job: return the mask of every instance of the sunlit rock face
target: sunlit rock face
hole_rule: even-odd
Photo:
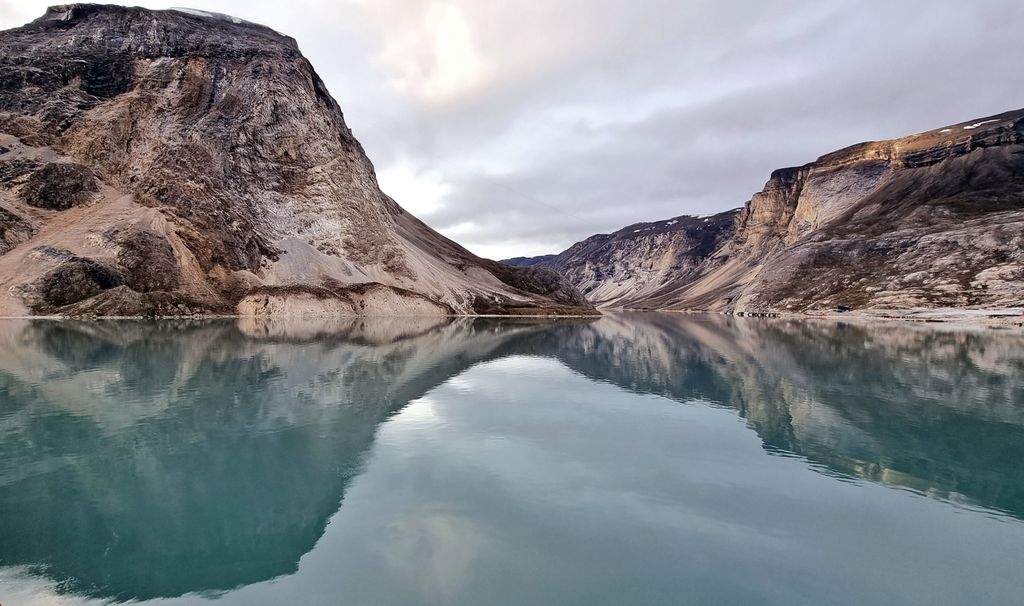
[[[590,312],[591,307],[555,273],[536,269],[513,270],[475,256],[422,224],[379,190],[373,167],[349,128],[340,109],[293,40],[266,27],[200,11],[153,11],[137,8],[76,4],[56,7],[24,27],[0,33],[0,314],[186,315],[209,311],[234,312],[239,301],[258,288],[301,286],[347,302],[353,285],[379,284],[393,293],[373,299],[391,308],[367,311],[384,313],[425,298],[444,309],[461,313]],[[105,266],[123,279],[100,281],[50,298],[39,292],[47,274],[60,269],[72,257]],[[280,305],[279,313],[302,313],[309,301]]]
[[[739,218],[735,255],[753,260],[761,267],[755,277],[740,290],[734,306],[739,309],[771,309],[800,310],[845,305],[866,308],[958,307],[1016,307],[1024,303],[1024,114],[1017,111],[899,139],[853,146],[795,170],[792,188],[780,193],[778,173],[747,206]]]
[[[680,229],[696,219],[691,217],[633,226],[609,235],[594,236],[553,257],[513,262],[553,267],[564,274],[599,306],[722,311],[800,311],[834,309],[840,305],[862,309],[892,309],[958,307],[1008,308],[1024,306],[1024,111],[1014,111],[899,139],[860,144],[824,156],[804,166],[777,170],[742,209],[710,218],[713,237],[695,242]],[[674,236],[665,229],[674,220],[678,225]]]

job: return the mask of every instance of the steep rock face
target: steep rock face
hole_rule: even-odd
[[[593,303],[607,307],[646,307],[649,300],[660,297],[693,280],[711,254],[733,235],[736,211],[728,211],[707,217],[680,216],[664,221],[634,224],[610,234],[599,234],[577,243],[558,255],[505,260],[511,265],[548,267],[559,271]]]
[[[565,283],[539,292],[529,289],[534,282],[556,279],[531,269],[513,271],[478,258],[411,217],[379,189],[371,163],[346,124],[341,110],[292,39],[262,26],[197,11],[152,11],[135,8],[78,4],[54,7],[30,25],[0,34],[0,253],[0,312],[71,312],[33,307],[27,286],[53,268],[32,251],[51,245],[133,276],[125,286],[137,294],[159,292],[206,311],[232,311],[248,293],[267,287],[376,284],[428,298],[437,307],[467,314],[482,306],[495,311],[580,312],[591,307]],[[167,278],[141,275],[150,261],[170,272]]]
[[[736,239],[721,254],[731,256],[731,267],[716,268],[694,284],[692,292],[705,295],[716,290],[723,295],[714,306],[746,310],[814,310],[844,305],[865,308],[966,307],[1013,307],[1024,303],[1024,111],[1016,111],[895,140],[856,145],[825,156],[801,168],[775,172],[764,191],[754,196],[739,216]],[[748,278],[726,288],[706,288],[712,280],[738,266],[749,268]],[[695,302],[682,297],[673,307],[690,307]]]
[[[805,166],[776,170],[765,186],[735,216],[734,226],[723,228],[714,249],[688,258],[695,262],[656,276],[665,285],[657,289],[640,280],[651,260],[679,254],[672,242],[651,241],[648,248],[623,248],[620,254],[606,254],[613,236],[597,235],[540,264],[557,268],[599,305],[707,311],[811,311],[845,306],[880,309],[955,307],[1007,308],[1024,306],[1024,109],[889,141],[863,143],[826,155]]]
[[[29,239],[33,235],[34,230],[31,224],[27,222],[24,218],[0,206],[0,254],[5,253],[21,243]]]

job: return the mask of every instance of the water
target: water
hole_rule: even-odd
[[[6,606],[127,602],[170,604],[488,604],[1013,604],[1024,594],[1024,337],[997,332],[636,313],[590,321],[479,320],[343,321],[320,323],[229,321],[183,323],[0,321],[0,601]]]

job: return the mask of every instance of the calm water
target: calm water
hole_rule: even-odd
[[[927,328],[640,314],[589,321],[469,320],[358,321],[317,324],[219,321],[198,323],[0,321],[0,600],[5,606],[131,602],[170,604],[515,605],[744,604],[1019,604],[1024,598],[1024,338],[1010,334],[941,331]]]

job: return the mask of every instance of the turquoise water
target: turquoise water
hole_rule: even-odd
[[[364,320],[327,323],[224,321],[187,323],[0,321],[0,602],[6,606],[124,602],[171,604],[533,605],[538,604],[1017,604],[1024,594],[1024,338],[998,331],[959,332],[919,326],[843,324],[635,313],[578,321],[496,320]]]

